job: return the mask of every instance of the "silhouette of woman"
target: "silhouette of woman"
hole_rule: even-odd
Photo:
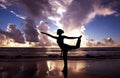
[[[45,34],[55,39],[56,39],[58,44],[61,49],[61,56],[63,52],[64,67],[63,72],[65,68],[66,68],[67,64],[67,55],[69,50],[76,49],[80,47],[81,39],[82,35],[78,37],[70,37],[63,35],[61,35],[65,32],[61,29],[58,29],[57,32],[58,37],[54,36],[44,32],[42,32],[40,33]],[[71,46],[64,43],[64,38],[70,39],[74,39],[78,38],[76,45],[77,46]]]

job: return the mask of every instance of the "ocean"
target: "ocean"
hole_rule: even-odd
[[[1,47],[0,50],[0,60],[9,59],[13,59],[11,60],[18,59],[33,59],[37,60],[36,59],[40,60],[49,59],[47,60],[51,59],[55,59],[58,60],[62,58],[60,58],[61,50],[58,48],[51,48],[49,47],[45,48],[41,47],[43,48],[35,47]],[[89,59],[94,58],[96,59],[101,58],[105,59],[103,58],[120,58],[120,47],[82,47],[76,50],[72,50],[68,52],[68,59]]]

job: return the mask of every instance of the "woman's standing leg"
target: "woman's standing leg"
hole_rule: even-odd
[[[78,49],[80,47],[81,41],[81,37],[83,36],[80,36],[77,41],[75,46],[72,46],[68,45],[68,48],[69,50],[74,49]]]
[[[64,56],[63,55],[63,51],[61,49],[61,53],[60,57]]]
[[[62,71],[64,71],[67,67],[67,58],[68,50],[64,50],[66,51],[63,51],[63,55],[64,67]]]

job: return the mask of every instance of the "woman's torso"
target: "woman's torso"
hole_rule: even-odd
[[[64,40],[63,42],[64,38],[63,36],[59,36],[57,39],[57,42],[60,48],[63,49],[64,45]]]

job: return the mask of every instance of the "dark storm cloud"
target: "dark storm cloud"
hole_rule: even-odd
[[[38,33],[36,29],[36,25],[34,21],[35,20],[30,19],[26,19],[25,21],[26,23],[24,29],[24,30],[26,41],[33,42],[38,42],[39,41],[38,38],[39,33]]]
[[[24,40],[23,34],[22,34],[20,30],[16,28],[16,25],[12,24],[8,24],[8,28],[7,26],[8,30],[9,31],[6,31],[0,30],[0,34],[6,35],[5,36],[13,39],[15,43],[16,42],[21,43],[25,43]]]
[[[49,12],[51,11],[51,5],[50,5],[48,0],[0,0],[0,3],[2,3],[1,6],[11,6],[15,5],[21,8],[21,12],[22,11],[26,12],[29,16],[33,17],[37,17],[42,15],[45,14],[46,11]]]
[[[48,1],[49,0],[18,0],[18,2],[21,6],[25,12],[27,12],[29,16],[34,17],[38,17],[44,15],[46,11],[50,12],[51,10],[51,6]]]

